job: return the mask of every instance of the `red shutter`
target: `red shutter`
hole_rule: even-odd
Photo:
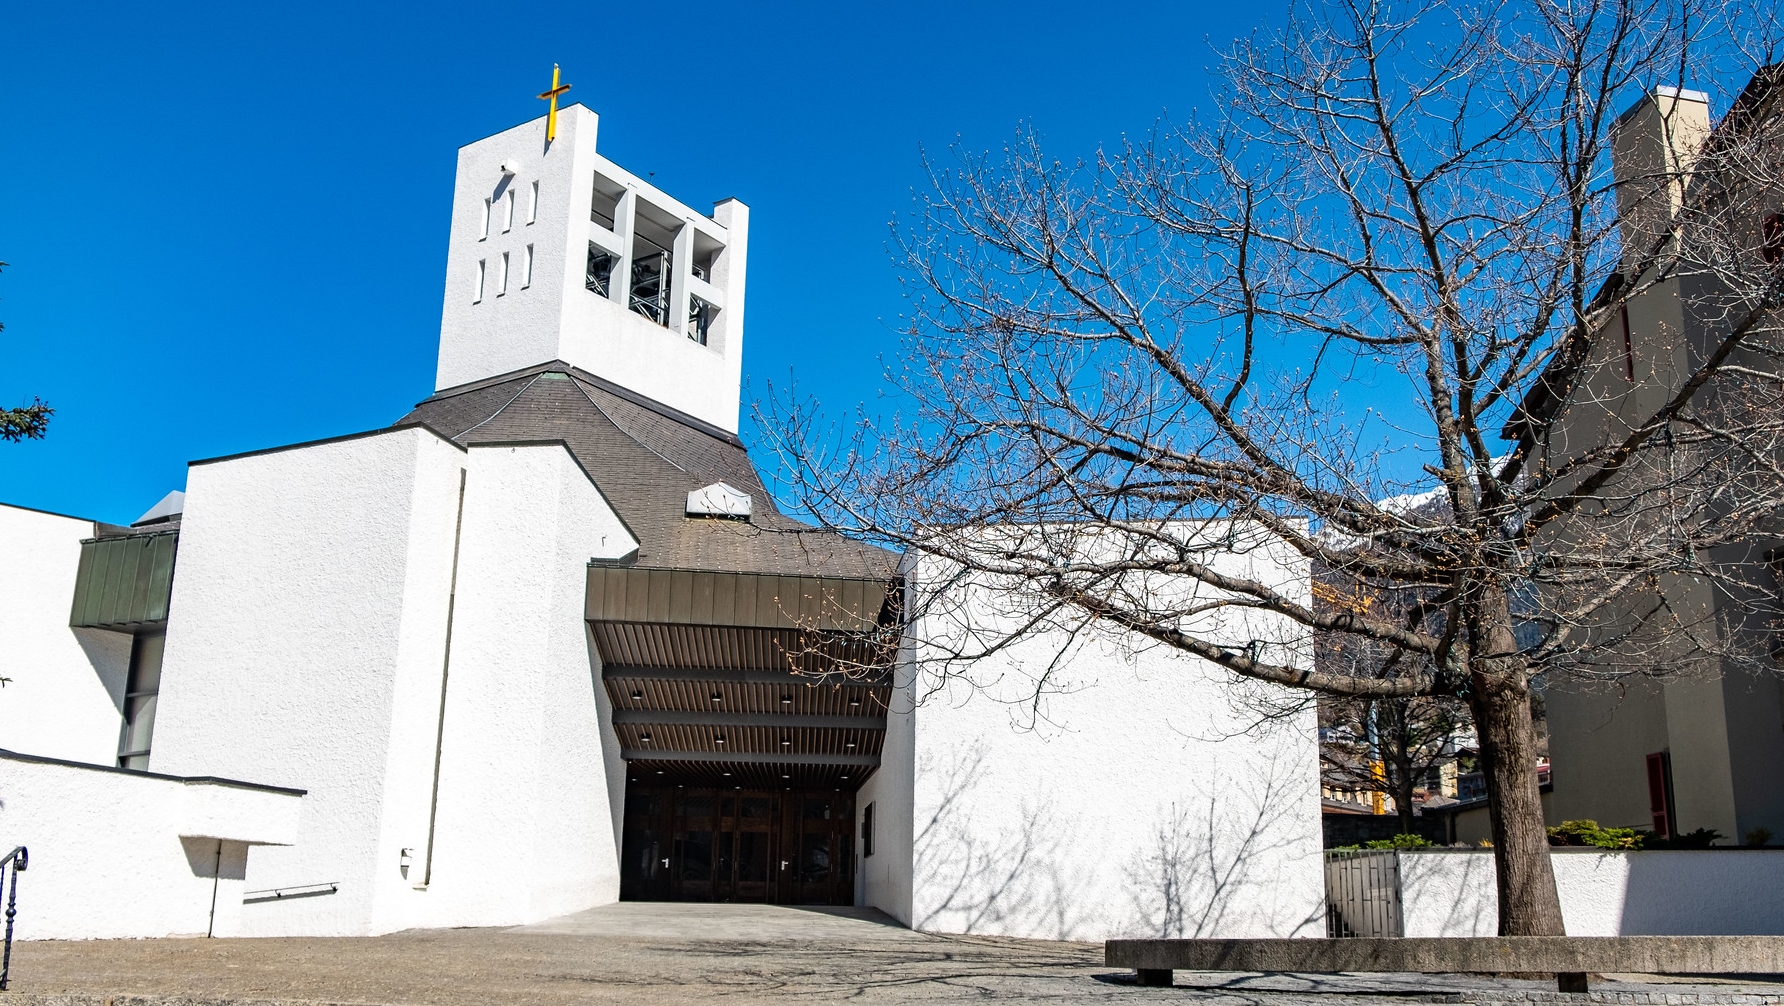
[[[1646,762],[1648,786],[1652,819],[1652,830],[1658,838],[1670,838],[1673,818],[1668,782],[1668,757],[1666,751],[1647,755]]]

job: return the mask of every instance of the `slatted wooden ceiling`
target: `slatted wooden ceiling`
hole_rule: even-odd
[[[892,657],[895,652],[895,583],[591,566],[588,611],[629,779],[645,782],[738,787],[855,788],[877,768],[884,742]]]

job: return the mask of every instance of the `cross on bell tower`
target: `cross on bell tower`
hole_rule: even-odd
[[[546,137],[547,143],[555,141],[558,110],[557,102],[558,96],[568,91],[572,85],[565,83],[560,84],[560,70],[559,65],[554,63],[551,88],[537,96],[540,100],[548,100],[550,104],[547,118]]]

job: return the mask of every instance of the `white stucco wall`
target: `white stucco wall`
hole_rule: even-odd
[[[894,670],[893,700],[887,712],[887,727],[881,754],[881,766],[858,790],[856,800],[856,835],[861,835],[862,816],[869,804],[874,805],[874,856],[861,855],[858,842],[857,901],[881,909],[908,926],[913,924],[913,910],[915,735],[914,666],[903,660]]]
[[[297,837],[302,797],[297,793],[0,755],[0,854],[22,844],[30,850],[29,867],[20,877],[16,937],[22,939],[138,938],[239,934],[245,862],[268,851],[257,843],[291,842]]]
[[[1216,668],[1174,651],[1104,634],[1083,633],[1070,646],[1060,634],[1036,638],[938,678],[934,666],[918,662],[894,700],[914,710],[908,721],[890,716],[886,760],[859,800],[882,803],[886,851],[899,850],[901,839],[889,834],[905,805],[910,807],[908,907],[897,862],[867,865],[866,900],[926,931],[1090,940],[1121,936],[1291,936],[1323,933],[1323,891],[1315,721],[1311,705],[1283,714],[1289,693],[1251,683],[1236,683]],[[914,604],[920,615],[909,631],[916,646],[956,631],[961,619],[984,631],[1008,616],[970,598],[960,607]],[[1289,592],[1307,592],[1305,564],[1279,547],[1264,545],[1219,559],[1237,572],[1268,577]],[[1243,641],[1257,634],[1293,648],[1304,635],[1280,624],[1233,625],[1202,628]],[[917,592],[932,575],[925,561],[911,579]]]
[[[1567,934],[1575,936],[1656,935],[1784,935],[1784,902],[1776,894],[1784,888],[1784,850],[1555,851],[1552,858]],[[1498,917],[1492,853],[1484,851],[1400,853],[1404,927],[1406,936],[1488,936],[1497,934]]]
[[[93,521],[0,504],[0,567],[14,586],[0,610],[0,678],[10,679],[0,691],[0,749],[104,765],[116,764],[131,638],[128,634],[68,627],[82,539],[94,537]]]
[[[584,622],[587,564],[592,557],[616,558],[636,547],[634,541],[567,450],[555,445],[472,447],[470,454],[447,704],[436,846],[431,883],[415,925],[516,925],[618,900],[618,852],[615,823],[623,770]]]
[[[401,882],[384,880],[380,866],[395,874],[398,838],[385,821],[402,819],[409,842],[424,833],[458,491],[464,451],[424,429],[406,428],[191,466],[150,769],[184,775],[221,775],[310,790],[298,840],[292,848],[266,850],[248,863],[249,891],[335,883],[333,894],[244,905],[241,928],[244,935],[357,935],[373,931],[377,902]]]

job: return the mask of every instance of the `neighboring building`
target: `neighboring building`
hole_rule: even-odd
[[[1223,674],[1193,658],[1086,636],[1037,708],[1018,704],[1027,672],[1018,651],[983,664],[980,688],[937,678],[911,655],[946,625],[908,615],[932,584],[922,563],[817,530],[776,511],[737,434],[749,210],[733,199],[700,213],[596,153],[597,115],[575,105],[560,112],[554,142],[540,118],[462,148],[453,205],[436,391],[390,428],[192,463],[185,492],[125,528],[0,506],[0,555],[21,590],[0,616],[0,788],[0,846],[32,846],[22,936],[359,935],[407,928],[528,923],[625,898],[863,905],[930,931],[1097,938],[1120,934],[1285,935],[1318,932],[1323,909],[1312,713],[1275,730],[1253,729]],[[1285,546],[1265,544],[1231,561],[1305,596],[1309,571]],[[150,788],[223,795],[163,820],[120,797]],[[119,893],[151,905],[164,886],[181,916],[114,918]]]
[[[1598,683],[1586,678],[1548,681],[1544,687],[1554,771],[1548,820],[1593,819],[1605,826],[1649,828],[1662,837],[1706,828],[1719,832],[1725,845],[1784,833],[1784,689],[1775,673],[1761,673],[1730,659],[1693,673],[1654,676],[1622,675]],[[1545,379],[1525,404],[1526,413],[1543,419],[1560,413],[1539,447],[1551,468],[1661,405],[1724,331],[1721,321],[1695,309],[1715,279],[1694,275],[1662,282],[1632,298],[1626,310],[1595,334],[1580,384],[1566,401],[1556,402]],[[1669,195],[1635,212],[1629,195],[1652,180],[1686,177],[1702,151],[1738,130],[1775,129],[1780,108],[1779,67],[1758,73],[1723,122],[1712,128],[1706,94],[1660,87],[1620,116],[1612,132],[1614,169],[1625,211],[1620,222],[1625,250],[1652,246],[1664,218],[1701,180],[1669,182]],[[1713,596],[1706,590],[1690,602],[1703,607],[1703,632],[1752,633],[1767,639],[1777,628],[1746,612],[1776,607],[1776,598]],[[1771,192],[1772,208],[1746,224],[1755,234],[1764,228],[1766,263],[1776,263],[1784,228],[1784,192]],[[1778,586],[1772,557],[1743,553],[1719,558],[1752,564],[1752,581],[1774,592]]]

